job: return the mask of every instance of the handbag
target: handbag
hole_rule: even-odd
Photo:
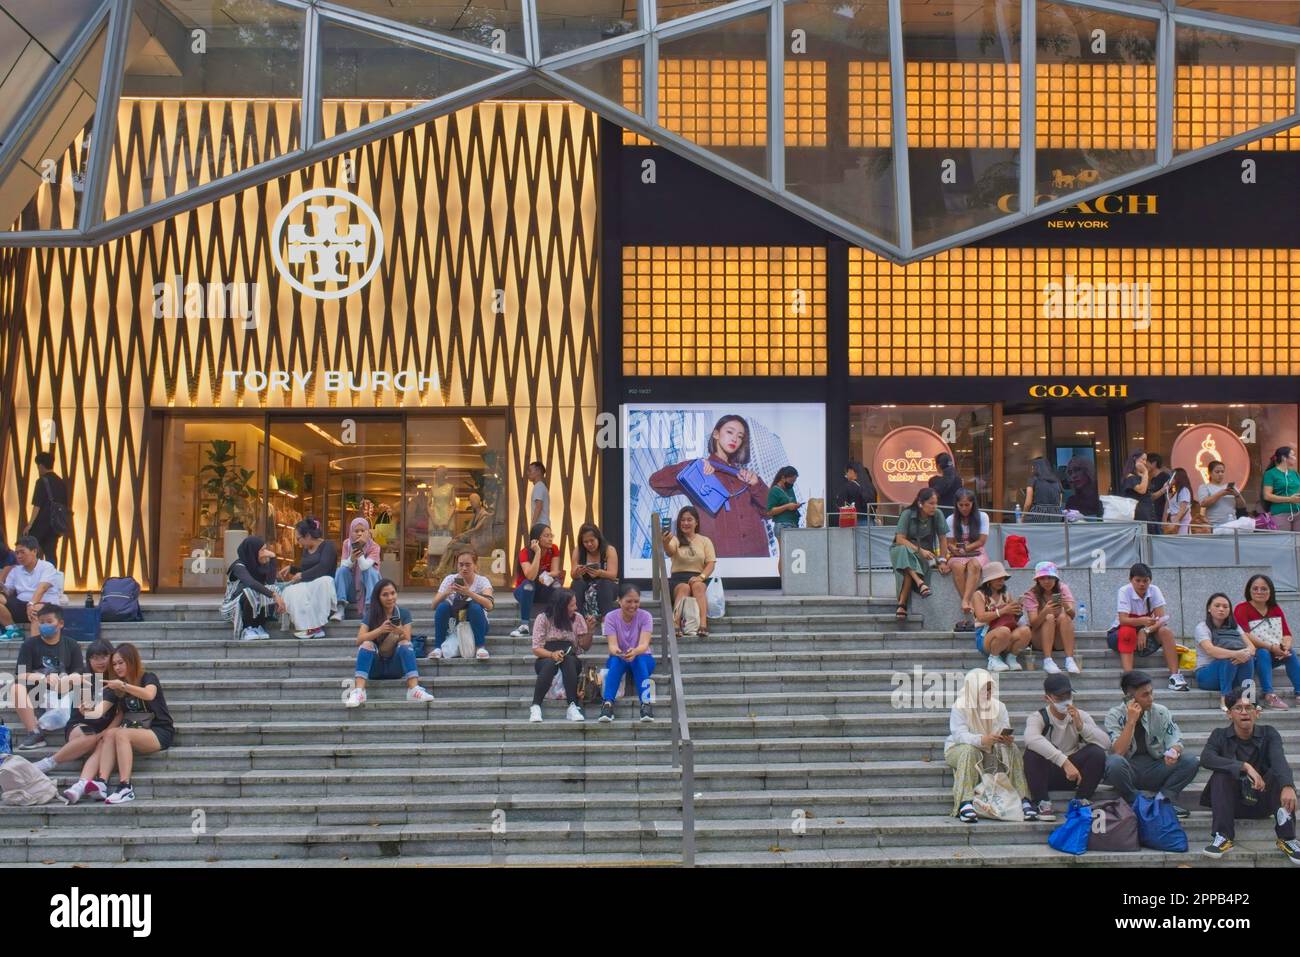
[[[1179,821],[1172,805],[1163,794],[1157,793],[1152,798],[1140,793],[1132,805],[1137,819],[1139,841],[1142,846],[1166,852],[1186,852],[1188,848],[1187,836]]]
[[[151,712],[145,712],[127,712],[123,719],[122,727],[130,729],[150,729],[155,715]]]
[[[824,526],[826,521],[825,499],[821,498],[812,498],[807,501],[806,527],[811,528],[820,528]]]
[[[674,616],[682,635],[686,637],[694,637],[698,636],[700,621],[698,604],[694,597],[687,595],[678,601],[674,609]]]
[[[434,555],[440,555],[445,554],[452,541],[452,537],[448,535],[434,535],[429,538],[428,549],[429,554]]]
[[[1089,808],[1077,799],[1070,801],[1064,822],[1052,831],[1048,838],[1048,844],[1055,850],[1078,856],[1089,851],[1089,839],[1093,824],[1093,816]]]
[[[1088,848],[1095,851],[1126,852],[1138,851],[1140,847],[1137,818],[1131,806],[1124,799],[1116,797],[1108,800],[1095,803],[1092,808],[1092,820]]]
[[[838,527],[855,527],[857,523],[857,513],[854,505],[844,505],[839,510]]]
[[[715,516],[722,510],[730,510],[730,499],[738,496],[747,491],[747,486],[734,493],[729,493],[724,485],[713,475],[706,475],[703,470],[703,460],[696,459],[678,473],[677,482],[692,503],[708,512],[710,516]],[[716,472],[722,472],[738,477],[738,470],[718,463],[710,463]]]
[[[1252,622],[1250,630],[1253,637],[1269,645],[1280,646],[1283,638],[1281,619],[1273,617],[1259,619]]]
[[[997,769],[991,770],[981,767],[981,779],[974,789],[972,803],[978,815],[986,818],[1011,822],[1024,822],[1024,812],[1020,796],[1012,784],[1008,773],[1000,769],[1001,765],[1010,763],[1002,761],[999,756]]]
[[[580,705],[588,705],[597,703],[603,699],[603,683],[599,669],[590,667],[580,671],[577,689],[577,700]]]

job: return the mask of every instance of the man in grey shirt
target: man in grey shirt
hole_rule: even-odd
[[[530,527],[539,524],[550,525],[551,521],[549,513],[549,491],[545,483],[546,470],[543,464],[539,462],[531,462],[527,468],[527,479],[533,483],[530,495]]]
[[[1236,512],[1238,507],[1244,508],[1247,504],[1235,486],[1225,483],[1226,468],[1223,463],[1216,461],[1209,465],[1210,482],[1199,487],[1197,491],[1197,499],[1204,511],[1206,522],[1216,529],[1236,521],[1237,517]],[[1253,520],[1248,527],[1253,528]]]

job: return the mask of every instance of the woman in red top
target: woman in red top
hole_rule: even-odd
[[[547,524],[536,524],[530,530],[528,547],[521,549],[518,558],[520,567],[514,582],[514,594],[519,604],[521,623],[511,634],[511,638],[530,635],[529,621],[534,602],[539,601],[545,606],[551,599],[553,589],[559,587],[561,579],[560,550],[554,542],[553,530]]]
[[[1283,611],[1276,601],[1274,582],[1267,576],[1259,573],[1248,580],[1245,591],[1245,600],[1234,608],[1234,619],[1256,648],[1256,672],[1263,695],[1262,702],[1269,707],[1284,710],[1288,707],[1273,689],[1273,669],[1279,666],[1284,667],[1293,687],[1296,705],[1300,705],[1300,662],[1293,650],[1293,638]]]
[[[769,489],[756,473],[747,467],[750,460],[750,431],[747,421],[741,416],[732,414],[721,417],[715,425],[708,444],[708,456],[701,460],[704,474],[720,482],[729,495],[729,508],[722,508],[715,516],[692,498],[691,503],[702,511],[699,532],[713,542],[718,557],[768,557],[770,553],[765,519]],[[690,495],[678,480],[678,475],[696,460],[669,465],[652,475],[648,483],[661,496]],[[718,469],[719,464],[737,470],[737,476]]]

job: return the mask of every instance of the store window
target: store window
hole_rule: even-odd
[[[408,586],[436,587],[441,578],[454,570],[454,556],[464,546],[472,547],[479,557],[479,570],[497,586],[505,585],[510,566],[508,561],[495,562],[495,553],[506,554],[507,535],[505,474],[506,428],[503,416],[477,415],[410,418],[407,422],[407,461],[404,500],[405,512],[403,554]]]
[[[992,407],[983,405],[947,405],[913,406],[852,406],[850,413],[850,457],[871,469],[878,449],[887,435],[904,427],[916,427],[936,433],[952,451],[955,465],[966,487],[975,490],[981,505],[988,503],[992,494],[993,448]],[[873,471],[872,478],[883,502],[894,501],[899,496],[890,496],[882,489],[886,476],[877,476]],[[920,488],[925,482],[912,482],[912,488]],[[915,449],[923,454],[930,450]]]
[[[1017,502],[1022,504],[1032,461],[1036,458],[1046,456],[1048,451],[1047,421],[1044,415],[1037,413],[1007,414],[1003,416],[1003,473],[1002,500],[995,507],[1002,511],[998,518],[1003,521],[1011,521]]]
[[[1226,432],[1217,433],[1217,444],[1223,446],[1208,450],[1202,458],[1212,457],[1227,462],[1232,455],[1233,435],[1237,436],[1249,462],[1249,475],[1240,488],[1249,509],[1257,508],[1262,498],[1262,475],[1275,448],[1297,445],[1297,406],[1292,404],[1166,404],[1160,407],[1160,436],[1152,448],[1162,453],[1168,463],[1173,445],[1183,433],[1195,426],[1207,424],[1221,426]],[[1194,488],[1204,481],[1203,475],[1188,474]]]
[[[248,419],[234,418],[187,419],[173,416],[165,420],[161,502],[165,503],[159,524],[159,586],[163,588],[218,589],[224,586],[226,569],[240,541],[258,526],[264,485],[263,464],[266,439],[263,416]]]

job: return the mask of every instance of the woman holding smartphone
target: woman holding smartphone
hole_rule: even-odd
[[[665,550],[671,561],[670,583],[673,589],[673,606],[688,595],[697,601],[700,622],[697,637],[708,637],[707,618],[707,585],[716,565],[716,553],[712,540],[699,533],[700,517],[695,507],[687,505],[679,511],[676,524],[677,532],[675,536],[668,531],[664,532]],[[680,636],[681,622],[678,626]]]
[[[921,598],[928,598],[932,592],[929,583],[932,567],[937,567],[941,574],[948,574],[947,541],[948,528],[942,514],[938,512],[939,494],[934,488],[926,487],[919,490],[913,503],[900,513],[890,554],[898,595],[896,618],[900,623],[906,621],[911,597],[914,590]]]
[[[578,652],[591,648],[594,633],[587,626],[585,619],[579,612],[576,597],[568,589],[558,588],[553,591],[547,610],[536,616],[531,637],[531,648],[537,675],[529,720],[534,723],[542,721],[541,705],[557,671],[561,672],[567,704],[566,720],[576,722],[585,721],[585,716],[577,701],[577,683],[581,664]]]
[[[1058,642],[1066,655],[1065,661],[1066,671],[1075,675],[1081,671],[1074,658],[1075,646],[1074,618],[1076,614],[1076,602],[1068,586],[1061,580],[1057,567],[1053,562],[1045,561],[1035,565],[1034,584],[1023,596],[1021,602],[1032,638],[1040,648],[1044,657],[1043,670],[1048,673],[1059,673],[1060,669],[1052,657],[1053,648]]]
[[[435,629],[435,641],[427,656],[432,659],[451,658],[460,655],[459,641],[454,637],[448,638],[449,627],[453,617],[459,619],[463,616],[470,626],[474,637],[476,660],[485,660],[491,657],[485,646],[489,623],[487,615],[494,608],[494,591],[489,580],[478,572],[478,556],[472,548],[462,547],[455,557],[456,572],[444,578],[433,600]]]
[[[519,605],[521,624],[510,633],[510,637],[524,637],[530,634],[529,622],[534,604],[539,601],[544,607],[549,603],[553,590],[559,587],[562,578],[559,547],[555,544],[553,531],[548,524],[538,523],[530,529],[528,546],[518,552],[519,568],[513,587],[513,593]]]
[[[1014,734],[1006,706],[998,699],[996,683],[992,675],[984,669],[974,669],[965,676],[962,688],[950,712],[950,733],[944,744],[944,760],[953,771],[953,815],[964,823],[975,824],[979,817],[974,804],[975,788],[981,781],[981,769],[991,762],[1007,774],[1020,799],[1025,820],[1033,821],[1039,818],[1038,808],[1029,799],[1029,789],[1023,766],[1023,755],[1014,743]]]
[[[347,708],[355,708],[367,702],[366,686],[367,680],[406,679],[406,701],[431,702],[434,696],[420,686],[416,655],[411,640],[412,615],[398,605],[397,587],[392,580],[382,579],[376,584],[366,620],[359,626],[354,686],[343,700]]]
[[[950,535],[948,543],[948,563],[952,571],[952,579],[961,603],[963,618],[956,626],[957,631],[973,631],[974,627],[967,617],[973,612],[973,596],[979,584],[982,569],[988,562],[985,550],[989,529],[987,516],[978,509],[974,492],[963,487],[954,495],[954,513],[946,518]]]
[[[614,547],[605,541],[599,528],[593,524],[583,524],[578,531],[578,546],[575,552],[572,577],[572,589],[578,601],[578,606],[590,629],[594,632],[596,620],[602,618],[617,606],[619,567],[618,554]]]
[[[1031,641],[1031,629],[1018,623],[1024,609],[1020,601],[1012,598],[1006,588],[1009,576],[1002,562],[991,562],[983,569],[980,585],[974,597],[974,617],[977,624],[974,636],[976,651],[988,655],[988,670],[992,672],[1017,671],[1023,670],[1016,657]]]
[[[238,545],[236,558],[227,571],[227,586],[221,609],[223,616],[232,623],[235,635],[242,640],[266,640],[271,637],[264,627],[276,614],[283,614],[286,609],[285,599],[274,587],[276,576],[276,555],[260,536],[248,536]]]

